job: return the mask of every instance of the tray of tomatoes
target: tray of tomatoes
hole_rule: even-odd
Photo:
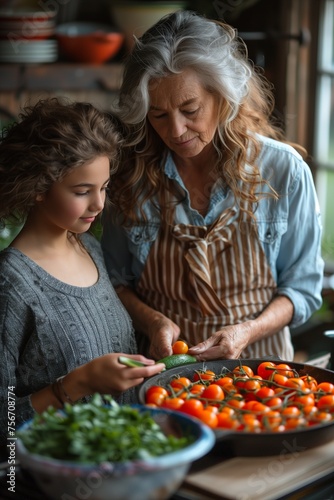
[[[142,404],[161,407],[183,412],[201,420],[214,429],[216,440],[215,450],[223,454],[242,456],[260,456],[295,453],[326,443],[334,438],[334,372],[310,365],[285,361],[276,358],[220,360],[193,363],[169,369],[148,379],[139,387],[138,396]]]

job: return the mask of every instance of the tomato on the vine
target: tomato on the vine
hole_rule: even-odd
[[[288,377],[280,373],[275,373],[272,375],[271,382],[275,383],[272,385],[276,385],[280,387],[284,387],[288,379]]]
[[[291,389],[293,391],[288,391],[290,392],[294,391],[303,392],[305,389],[305,383],[301,378],[297,377],[291,377],[290,379],[289,377],[285,384],[285,388]]]
[[[294,377],[295,375],[295,373],[288,364],[282,363],[276,365],[275,371],[277,371],[277,373],[282,375],[288,378]]]
[[[303,376],[300,378],[304,381],[305,387],[306,389],[310,389],[312,391],[316,391],[318,386],[318,384],[315,378],[311,376],[307,375]]]
[[[152,386],[148,388],[145,394],[146,399],[151,393],[156,392],[161,394],[167,397],[169,393],[168,393],[167,389],[161,386],[157,385],[152,385]]]
[[[179,410],[184,403],[185,402],[184,399],[177,397],[167,397],[163,402],[161,406],[161,407],[173,410]]]
[[[261,389],[261,382],[258,380],[252,379],[250,379],[246,381],[244,385],[244,390],[248,392],[255,392]]]
[[[175,390],[181,390],[191,385],[191,382],[189,378],[185,377],[174,378],[170,383],[170,386]]]
[[[188,414],[192,416],[199,417],[202,412],[204,408],[203,404],[200,400],[195,398],[191,398],[184,401],[184,402],[180,409],[181,412]]]
[[[276,367],[275,363],[268,361],[260,363],[257,369],[257,374],[261,376],[262,378],[266,380],[270,379],[270,378],[274,372],[275,367]]]
[[[163,393],[156,391],[157,392],[152,392],[148,395],[146,396],[145,400],[146,404],[153,404],[157,406],[161,406],[164,401],[166,398],[166,397]]]
[[[319,410],[328,410],[332,412],[334,412],[334,394],[332,395],[331,394],[327,395],[321,396],[317,402],[317,406]]]
[[[209,370],[204,370],[206,371],[196,371],[193,377],[193,381],[210,380],[214,380],[216,375],[215,374],[213,371]]]
[[[200,383],[197,383],[193,385],[192,386],[190,389],[190,393],[196,395],[201,395],[205,389],[206,386],[205,385]]]
[[[249,366],[245,365],[241,365],[236,367],[231,372],[239,377],[248,377],[250,378],[254,376],[254,372],[253,371]]]
[[[261,401],[265,401],[275,396],[275,390],[269,387],[261,387],[255,394],[256,398]]]
[[[198,418],[207,425],[212,428],[216,428],[218,424],[218,417],[216,413],[212,411],[205,409],[199,414]]]
[[[223,376],[214,381],[216,384],[220,385],[220,386],[225,388],[225,386],[233,384],[233,377],[231,376]]]
[[[223,389],[218,385],[214,383],[211,384],[205,388],[201,395],[201,397],[206,399],[219,401],[224,399],[225,395]]]
[[[307,375],[299,376],[297,371],[286,363],[276,364],[268,360],[267,362],[261,362],[253,375],[254,370],[248,369],[247,365],[239,365],[231,371],[226,370],[216,375],[213,370],[206,369],[195,371],[193,377],[180,376],[172,379],[166,387],[156,385],[151,387],[147,390],[145,398],[146,404],[154,407],[158,406],[184,412],[200,419],[212,428],[233,429],[237,431],[254,432],[268,431],[281,433],[287,430],[299,429],[324,423],[334,421],[334,383],[328,381],[318,382],[314,377]]]
[[[266,401],[266,405],[270,407],[272,409],[277,409],[282,407],[283,403],[283,402],[282,398],[278,397],[279,396],[274,396]]]
[[[238,428],[240,424],[238,419],[232,414],[233,415],[230,415],[223,411],[222,411],[217,414],[217,427],[221,428],[230,429],[236,429]]]
[[[318,384],[317,389],[318,392],[322,392],[328,394],[334,394],[334,384],[333,384],[329,382],[322,382]]]

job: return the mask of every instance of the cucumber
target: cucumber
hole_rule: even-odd
[[[166,369],[168,369],[183,365],[197,362],[197,360],[195,357],[188,354],[173,354],[159,360],[158,363],[164,363],[166,367]]]

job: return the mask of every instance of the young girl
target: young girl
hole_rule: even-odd
[[[0,379],[1,383],[0,408],[2,440],[7,433],[8,391],[16,395],[16,426],[32,417],[35,412],[41,412],[51,405],[61,408],[65,401],[74,402],[95,392],[112,394],[121,403],[134,401],[134,391],[126,391],[142,382],[144,378],[160,372],[164,366],[137,354],[133,328],[130,318],[118,298],[109,280],[98,241],[87,232],[104,207],[111,167],[116,168],[119,139],[109,116],[86,103],[70,103],[57,99],[49,99],[25,110],[20,117],[21,121],[10,128],[0,143],[0,223],[13,222],[24,223],[21,231],[8,248],[0,252]],[[119,353],[130,353],[130,357],[146,362],[148,366],[137,368],[128,368],[118,362]]]

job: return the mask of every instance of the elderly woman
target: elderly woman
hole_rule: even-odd
[[[125,140],[122,165],[110,184],[113,209],[104,215],[104,232],[102,242],[107,268],[121,300],[132,317],[136,331],[148,339],[150,356],[158,359],[172,353],[172,345],[179,336],[191,346],[189,352],[199,360],[277,355],[286,360],[294,358],[289,328],[303,324],[321,304],[323,264],[320,252],[321,226],[318,204],[310,169],[303,159],[304,149],[297,150],[283,141],[283,133],[270,122],[273,101],[269,86],[248,61],[242,44],[231,27],[184,10],[163,18],[140,38],[126,61],[123,81],[114,111],[122,123]]]

